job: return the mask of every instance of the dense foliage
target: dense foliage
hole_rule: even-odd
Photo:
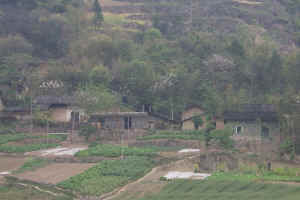
[[[66,0],[30,0],[25,3],[16,1],[0,1],[0,85],[1,97],[5,105],[29,105],[30,96],[41,95],[39,85],[42,80],[57,79],[64,82],[64,87],[58,90],[47,90],[42,92],[58,94],[76,94],[79,104],[90,112],[105,110],[121,104],[121,99],[136,110],[142,110],[143,105],[151,105],[153,111],[169,117],[180,119],[181,112],[189,106],[200,106],[212,115],[221,114],[223,110],[245,103],[273,103],[278,104],[299,94],[299,72],[300,54],[297,48],[297,36],[299,32],[299,0],[281,1],[266,1],[256,6],[225,0],[205,1],[201,4],[175,0],[172,4],[162,1],[140,2],[145,4],[144,12],[149,15],[153,26],[148,28],[146,21],[138,24],[143,27],[132,30],[125,29],[122,22],[112,23],[113,12],[102,19],[102,8],[96,1]],[[101,26],[94,30],[95,19],[101,20]]]

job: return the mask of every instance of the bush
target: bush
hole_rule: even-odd
[[[214,130],[209,133],[207,137],[209,137],[209,141],[213,141],[218,142],[216,143],[224,148],[229,149],[234,147],[234,142],[231,137],[232,135],[232,131],[228,128],[226,128],[222,130]]]
[[[84,125],[80,127],[79,134],[80,136],[84,136],[86,139],[87,141],[89,138],[89,137],[97,132],[97,128],[91,125],[87,124],[88,125]]]
[[[292,153],[294,145],[292,141],[293,140],[288,139],[286,140],[281,144],[280,145],[280,152],[281,154]]]

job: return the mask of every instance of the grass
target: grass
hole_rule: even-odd
[[[300,195],[300,187],[276,184],[266,184],[247,181],[229,181],[211,180],[201,181],[183,180],[179,180],[171,183],[164,187],[161,192],[157,194],[137,199],[140,200],[197,200],[201,199],[218,200],[244,200],[242,199],[251,200],[298,200]]]
[[[110,192],[117,188],[125,185],[129,182],[137,179],[143,176],[154,166],[154,162],[150,159],[146,157],[128,157],[122,160],[109,160],[100,162],[100,163],[84,172],[58,184],[62,188],[71,190],[84,195],[94,195],[99,196],[106,193]]]
[[[0,152],[11,153],[22,153],[34,151],[56,147],[60,144],[31,144],[19,146],[12,145],[8,145],[4,144],[5,145],[0,145]]]
[[[157,131],[153,133],[153,134],[137,138],[139,140],[149,140],[166,139],[173,139],[192,140],[204,140],[204,132],[202,131]]]
[[[36,169],[44,167],[50,163],[51,162],[45,159],[39,158],[30,158],[16,171],[14,172],[17,173],[22,173],[26,171],[32,171]]]
[[[153,148],[148,148],[128,147],[123,147],[114,145],[106,144],[101,144],[94,146],[89,148],[89,149],[81,151],[77,153],[76,152],[76,156],[81,157],[95,156],[114,157],[120,157],[123,151],[123,155],[128,156],[151,156],[155,155],[158,150],[159,149]]]

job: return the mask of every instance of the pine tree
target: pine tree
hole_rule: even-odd
[[[103,13],[102,14],[102,9],[98,0],[96,0],[94,1],[93,10],[95,14],[94,17],[94,22],[95,28],[100,27],[98,26],[102,26],[101,25],[104,20]]]

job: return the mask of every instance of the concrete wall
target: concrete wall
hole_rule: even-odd
[[[68,109],[68,107],[66,106],[62,107],[62,106],[58,107],[54,107],[50,108],[51,118],[53,121],[60,122],[69,122],[71,119],[71,114],[72,110]]]

